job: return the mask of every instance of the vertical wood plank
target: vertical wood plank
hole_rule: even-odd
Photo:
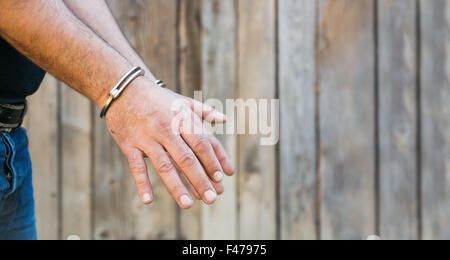
[[[91,239],[91,162],[92,158],[91,141],[91,105],[90,101],[65,85],[63,85],[61,91],[61,117],[62,127],[61,131],[62,137],[62,233],[62,240],[72,235],[78,235],[82,240]]]
[[[59,227],[59,207],[58,203],[60,194],[58,188],[59,173],[58,172],[58,161],[59,157],[58,142],[58,81],[51,76],[47,75],[40,87],[40,89],[34,96],[30,97],[28,113],[24,123],[28,131],[29,143],[29,148],[33,164],[33,182],[36,205],[36,215],[38,238],[45,240],[54,240],[58,239]]]
[[[106,122],[97,118],[101,110],[97,108],[92,116],[94,117],[94,165],[93,169],[94,175],[94,199],[93,203],[94,213],[94,239],[98,240],[115,239],[135,239],[136,237],[134,232],[137,228],[133,220],[135,209],[140,206],[138,198],[133,198],[136,194],[133,190],[133,185],[126,160],[120,149],[109,134],[106,126]]]
[[[322,234],[322,239],[363,239],[375,232],[375,154],[375,132],[374,59],[374,1],[370,0],[351,1],[347,0],[320,0],[320,81],[321,93],[320,102],[321,116],[320,121],[322,146],[321,151],[321,170],[322,186],[321,190]]]
[[[279,38],[280,54],[279,58],[280,80],[281,120],[281,133],[282,139],[280,144],[281,188],[281,239],[317,239],[315,226],[317,217],[315,203],[316,186],[315,177],[316,173],[315,122],[315,24],[316,2],[307,0],[280,0],[279,5]]]
[[[431,1],[421,0],[420,4],[421,12],[421,43],[422,47],[421,54],[421,70],[422,136],[422,153],[423,162],[422,166],[423,212],[423,239],[450,239],[450,209],[449,205],[450,195],[450,86],[450,2],[445,0],[437,0]]]
[[[234,99],[236,86],[236,74],[235,70],[236,62],[236,23],[235,2],[231,0],[203,0],[202,23],[202,88],[204,92],[204,99],[214,98],[219,100],[225,104],[226,99]],[[218,201],[213,206],[204,206],[202,216],[202,239],[212,240],[215,239],[228,239],[232,240],[238,238],[237,207],[237,176],[227,177],[224,180],[225,193],[219,197]],[[230,156],[232,161],[236,162],[237,137],[234,135],[228,135],[222,134],[217,136],[227,151]]]
[[[379,114],[380,162],[380,234],[383,239],[418,239],[417,192],[417,119],[416,48],[416,1],[400,0],[395,1],[383,0],[378,2],[379,54]]]
[[[201,90],[202,71],[201,62],[201,32],[202,28],[201,21],[202,0],[180,0],[179,3],[178,39],[179,43],[178,49],[179,61],[178,89],[182,95],[193,98],[195,91]],[[188,210],[179,210],[179,235],[181,239],[196,240],[202,238],[202,202],[196,200],[194,206]]]
[[[194,97],[194,91],[201,90],[201,77],[202,73],[201,62],[201,49],[202,11],[202,0],[179,0],[179,23],[178,27],[179,35],[179,84],[180,84],[179,88],[183,96]]]
[[[243,99],[275,99],[276,91],[275,13],[276,5],[274,0],[246,0],[238,2],[238,63],[239,73],[238,77],[239,97]],[[239,181],[239,203],[240,239],[276,239],[276,234],[276,150],[275,146],[260,146],[260,135],[244,135],[239,137],[239,165],[238,169]],[[255,117],[248,120],[257,120]]]
[[[149,172],[155,197],[154,205],[146,206],[139,201],[136,189],[123,156],[107,133],[105,126],[102,122],[96,122],[96,132],[95,137],[96,141],[95,182],[97,187],[95,195],[95,238],[100,239],[172,239],[176,238],[176,229],[177,223],[175,202],[168,193],[163,183],[149,162]],[[176,0],[133,1],[129,0],[109,0],[109,4],[124,33],[155,75],[166,82],[171,89],[176,90]],[[106,147],[116,147],[109,150],[102,150]],[[112,158],[116,163],[111,165]]]
[[[133,219],[135,210],[134,209],[140,205],[138,199],[132,197],[137,195],[133,191],[133,184],[126,160],[117,145],[108,132],[106,122],[98,118],[99,109],[95,108],[93,113],[94,143],[94,149],[93,153],[94,159],[93,171],[94,179],[94,199],[93,203],[94,239],[98,240],[115,239],[136,239],[135,231],[136,229]],[[129,40],[135,44],[135,39],[132,34],[132,30],[136,25],[136,10],[131,6],[129,1],[107,1],[119,22],[122,26],[122,30]]]

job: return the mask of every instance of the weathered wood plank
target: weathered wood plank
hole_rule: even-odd
[[[347,0],[320,0],[320,83],[321,93],[320,110],[321,116],[320,121],[322,146],[321,151],[321,170],[322,186],[321,191],[322,239],[363,239],[375,232],[375,157],[374,153],[375,149],[375,130],[374,59],[374,1],[370,0],[351,1]]]
[[[58,169],[59,150],[58,147],[58,81],[51,76],[47,75],[42,84],[39,91],[29,99],[29,111],[25,121],[25,126],[28,130],[29,144],[29,148],[33,164],[33,182],[35,194],[36,208],[36,216],[38,235],[38,239],[49,240],[53,240],[58,239],[59,233],[59,200],[61,195],[58,189],[58,181],[60,177]]]
[[[155,199],[153,205],[145,206],[140,203],[134,184],[125,161],[117,149],[107,151],[96,151],[96,154],[105,153],[96,157],[96,183],[100,188],[96,189],[95,205],[108,201],[112,198],[123,198],[114,202],[108,202],[110,206],[103,208],[96,206],[95,218],[96,238],[161,239],[176,239],[176,229],[177,223],[175,202],[168,193],[163,183],[149,163],[149,173],[152,183]],[[155,75],[166,82],[171,89],[176,90],[176,16],[177,0],[169,0],[139,1],[125,0],[110,0],[108,2],[124,33]],[[95,148],[110,147],[115,145],[106,132],[105,126],[100,123],[95,125],[100,128],[96,133],[96,138],[103,145]],[[106,166],[113,157],[118,166],[111,172],[104,171],[102,176],[100,172],[104,169],[111,169],[112,165]],[[122,227],[115,227],[115,223],[120,223]],[[122,212],[115,216],[114,212]],[[108,180],[113,180],[108,185]]]
[[[39,239],[56,239],[61,230],[63,240],[69,235],[100,239],[175,239],[177,225],[182,239],[272,239],[279,227],[283,239],[316,238],[314,223],[320,216],[315,216],[315,185],[314,74],[318,75],[320,96],[321,159],[321,237],[325,239],[363,238],[375,232],[375,89],[374,0],[279,0],[279,86],[282,109],[280,158],[281,226],[276,227],[276,148],[259,146],[259,136],[219,136],[233,159],[238,162],[238,177],[226,179],[226,192],[213,207],[197,205],[195,210],[182,213],[177,221],[176,206],[157,175],[150,169],[152,182],[155,189],[155,204],[149,207],[140,203],[124,157],[107,132],[105,122],[98,119],[98,109],[94,114],[88,101],[65,86],[58,88],[56,79],[47,77],[38,93],[30,99],[30,110],[25,125],[29,130],[30,150],[33,161]],[[450,3],[445,0],[420,0],[421,38],[420,104],[416,95],[416,51],[419,44],[416,40],[416,0],[379,0],[378,4],[379,90],[379,106],[380,234],[383,238],[410,239],[419,238],[418,226],[422,223],[423,239],[450,239],[449,203],[450,196],[450,108],[448,102],[450,95]],[[203,88],[205,98],[274,98],[276,82],[276,33],[275,0],[157,0],[147,1],[125,0],[108,0],[125,33],[158,77],[166,81],[171,88],[191,97],[194,90]],[[419,119],[421,123],[422,193],[422,213],[418,216],[417,140]],[[314,70],[314,7],[318,3],[320,12],[318,71]],[[58,198],[62,199],[62,223],[59,222]],[[94,176],[94,201],[90,195],[92,169]],[[63,179],[62,194],[58,190],[59,174]],[[62,128],[58,129],[58,113],[61,113]],[[62,132],[62,152],[57,146]],[[57,101],[58,91],[62,92],[62,101]],[[422,109],[419,118],[416,110],[419,105]],[[62,163],[62,172],[58,172],[58,163]],[[62,103],[62,110],[58,112],[58,102]]]
[[[92,116],[94,117],[94,149],[93,153],[94,159],[94,165],[93,169],[94,173],[94,239],[98,240],[113,239],[131,239],[135,238],[134,232],[137,228],[132,220],[134,208],[139,206],[139,202],[138,198],[132,199],[137,194],[133,192],[133,184],[130,180],[130,176],[127,162],[120,149],[110,136],[106,126],[106,122],[98,118],[100,110],[97,108]]]
[[[72,235],[78,236],[82,239],[91,239],[91,162],[92,158],[91,135],[91,105],[90,101],[65,85],[61,85],[61,112],[62,156],[62,238],[65,239]]]
[[[281,0],[279,4],[279,42],[280,46],[279,67],[280,72],[281,130],[280,156],[281,176],[281,238],[286,239],[317,239],[315,225],[317,220],[315,201],[316,187],[315,174],[316,151],[315,144],[316,137],[315,130],[315,25],[316,2],[307,0]]]
[[[201,20],[202,0],[179,0],[178,37],[179,44],[178,49],[179,61],[178,90],[184,95],[193,98],[195,91],[201,90],[201,77],[202,73],[201,68]],[[194,240],[201,239],[202,227],[202,203],[196,200],[194,206],[188,210],[179,210],[179,221],[180,219],[179,235],[181,239]]]
[[[232,100],[235,96],[236,84],[236,23],[235,2],[229,0],[225,1],[221,0],[205,0],[203,4],[202,19],[202,87],[205,99],[214,98],[220,100],[224,105],[227,98]],[[225,192],[213,206],[203,206],[202,239],[210,240],[217,239],[229,239],[233,240],[238,238],[237,205],[237,176],[230,177],[225,177],[224,182]],[[237,137],[233,135],[228,135],[222,134],[217,136],[224,146],[230,156],[232,161],[236,162]]]
[[[423,161],[422,166],[423,212],[423,239],[450,239],[450,155],[450,36],[450,2],[445,0],[435,0],[431,1],[423,0],[419,2],[421,10],[421,42],[422,47],[421,66],[422,136],[422,155]]]
[[[239,73],[238,77],[239,97],[243,99],[274,99],[276,94],[276,67],[275,14],[276,6],[274,0],[247,0],[238,2],[238,67]],[[276,239],[276,234],[276,155],[276,146],[260,146],[260,135],[248,135],[239,136],[239,163],[238,167],[239,185],[239,221],[240,239]],[[257,120],[257,118],[250,118],[246,120],[240,118],[240,123],[248,124],[249,120]]]
[[[418,239],[417,183],[418,179],[417,162],[417,84],[416,80],[417,76],[416,55],[417,48],[416,37],[416,2],[408,0],[393,1],[387,0],[378,1],[379,55],[379,112],[380,190],[380,234],[383,239]]]
[[[98,118],[99,109],[97,108],[93,111],[94,137],[94,164],[93,168],[94,180],[94,199],[93,203],[94,213],[94,239],[100,240],[111,239],[136,239],[135,232],[136,228],[133,218],[134,208],[139,207],[139,202],[136,193],[133,193],[133,184],[126,160],[117,145],[108,132],[106,123]],[[135,26],[136,10],[129,7],[130,1],[108,1],[111,8],[122,27],[124,33],[135,45],[135,38],[132,31]]]
[[[201,89],[201,77],[202,73],[201,62],[201,36],[202,26],[201,22],[202,12],[202,0],[179,0],[179,23],[178,27],[179,35],[179,65],[180,63],[179,72],[179,88],[183,96],[194,97],[194,91],[197,91]]]
[[[225,98],[234,98],[235,72],[235,14],[233,1],[220,1],[215,0],[195,1],[184,0],[180,2],[180,22],[179,26],[180,36],[180,89],[182,94],[193,97],[194,91],[203,89],[203,98],[220,98],[225,104]],[[237,239],[237,220],[236,179],[227,179],[224,183],[227,192],[212,206],[207,206],[198,201],[190,211],[180,211],[180,236],[184,239]],[[235,155],[236,138],[222,136],[221,140],[225,143],[231,156]],[[225,225],[217,225],[217,223],[228,223]]]

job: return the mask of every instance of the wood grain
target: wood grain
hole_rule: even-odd
[[[201,53],[202,49],[201,42],[202,20],[202,0],[179,0],[179,22],[178,26],[179,38],[179,87],[180,93],[189,97],[194,97],[194,91],[201,90],[201,77],[202,73],[201,62]]]
[[[449,205],[450,193],[450,86],[450,2],[443,0],[420,1],[421,25],[421,75],[422,131],[422,189],[423,196],[422,200],[423,234],[423,239],[450,239],[450,209]]]
[[[99,211],[105,210],[105,212],[96,212],[96,238],[150,239],[172,239],[176,238],[177,219],[175,202],[168,193],[162,181],[149,162],[149,171],[155,198],[154,203],[150,206],[143,205],[139,200],[134,183],[125,161],[117,148],[105,151],[101,149],[115,146],[106,131],[105,126],[98,122],[95,139],[100,139],[96,146],[96,181],[102,189],[97,189],[95,206],[105,202],[106,207],[96,206]],[[176,89],[176,1],[172,0],[138,1],[124,0],[107,1],[124,33],[155,75],[166,82],[169,88]],[[120,227],[114,226],[118,223],[122,224]],[[111,165],[111,158],[116,162]],[[104,175],[99,175],[101,170]]]
[[[322,186],[321,190],[322,234],[322,239],[364,239],[375,232],[375,182],[375,104],[374,71],[375,67],[374,48],[374,2],[370,0],[351,1],[345,0],[337,0],[331,1],[321,0],[320,5],[320,84],[321,91],[320,104],[320,122],[322,146],[321,151],[321,170]]]
[[[202,85],[203,93],[205,99],[215,98],[225,104],[226,99],[234,99],[236,92],[236,22],[235,1],[211,0],[203,1],[202,16]],[[237,178],[236,175],[232,177],[226,177],[224,181],[225,192],[213,206],[203,206],[202,239],[210,240],[219,239],[228,239],[232,240],[238,238],[237,185]],[[233,135],[220,134],[216,135],[224,146],[233,162],[237,162],[237,137]]]
[[[145,206],[140,202],[125,159],[91,103],[49,75],[37,94],[30,98],[30,109],[24,125],[29,129],[30,150],[33,164],[38,234],[41,239],[65,239],[70,235],[77,235],[84,239],[318,239],[363,239],[379,230],[383,239],[450,239],[450,189],[450,46],[450,3],[446,0],[197,0],[107,0],[124,33],[157,77],[167,82],[170,89],[192,96],[194,90],[203,89],[203,99],[213,98],[272,99],[281,98],[281,142],[279,148],[260,146],[260,135],[218,135],[238,167],[237,176],[225,180],[226,192],[213,207],[199,204],[191,211],[180,211],[149,163],[149,170],[155,194],[154,205]],[[250,119],[238,118],[237,122],[248,126]]]
[[[59,84],[57,80],[51,76],[47,75],[42,84],[40,89],[29,101],[29,111],[24,123],[28,131],[29,144],[29,148],[33,165],[33,181],[36,205],[36,215],[38,238],[45,240],[54,240],[59,238],[60,219],[59,218],[59,202],[61,194],[58,187],[60,175],[58,170],[59,158],[60,160],[58,142],[59,138],[58,123],[58,90]]]
[[[202,71],[201,56],[201,33],[202,27],[201,23],[202,11],[202,0],[179,0],[178,27],[178,53],[179,57],[178,66],[178,88],[179,92],[186,96],[193,98],[195,91],[201,90]],[[179,226],[180,238],[191,240],[202,238],[202,210],[203,204],[199,201],[195,201],[194,206],[189,210],[180,210],[179,215],[180,227]]]
[[[61,85],[61,108],[62,160],[62,225],[62,239],[75,235],[84,240],[91,239],[91,201],[91,179],[92,175],[91,168],[92,157],[91,134],[91,105],[90,101],[65,85]]]
[[[117,145],[108,133],[105,121],[98,119],[99,109],[95,109],[92,116],[94,117],[94,165],[93,169],[94,175],[94,231],[94,237],[96,240],[117,239],[131,239],[136,238],[134,233],[137,228],[134,224],[134,207],[138,207],[139,203],[138,199],[132,199],[137,193],[132,191],[134,189],[126,160]]]
[[[417,51],[416,32],[416,2],[408,0],[392,1],[378,1],[379,53],[379,116],[380,164],[380,234],[383,239],[418,239],[417,191],[418,183],[417,158],[417,84],[416,80],[417,76],[416,55]]]
[[[315,224],[317,219],[315,201],[316,187],[316,149],[315,144],[316,140],[315,121],[315,35],[316,5],[314,1],[304,0],[284,0],[279,2],[279,30],[280,53],[279,59],[280,77],[281,125],[280,163],[281,167],[281,238],[286,239],[317,239]]]
[[[276,94],[276,72],[275,9],[275,0],[247,0],[238,2],[238,72],[239,97],[245,100],[250,99],[274,99]],[[260,146],[260,136],[247,134],[239,137],[239,164],[238,168],[239,180],[239,224],[240,239],[276,239],[276,234],[276,156],[276,148],[272,146]],[[242,117],[239,122],[245,125],[251,120],[256,120],[256,118],[250,118],[244,121]]]
[[[98,240],[115,239],[137,239],[135,220],[138,210],[141,206],[135,190],[127,162],[119,148],[108,132],[106,123],[98,117],[99,109],[97,108],[93,111],[94,137],[94,188],[94,238]],[[122,30],[132,44],[136,45],[136,40],[133,31],[135,29],[137,16],[136,6],[130,8],[130,1],[109,1],[108,3],[120,25]]]

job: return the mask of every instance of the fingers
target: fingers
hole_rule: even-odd
[[[203,201],[208,204],[211,204],[215,202],[217,198],[217,193],[211,183],[210,179],[207,175],[201,164],[195,155],[182,138],[179,136],[174,135],[167,140],[161,140],[164,146],[176,163],[185,174],[187,178],[194,187],[195,189],[200,195]]]
[[[193,104],[193,108],[194,113],[200,117],[208,122],[213,123],[222,123],[226,122],[226,116],[218,112],[213,108],[207,105],[192,99]],[[212,146],[217,158],[219,161],[225,173],[230,176],[234,175],[235,169],[227,153],[218,139],[214,136],[210,134],[209,139],[210,143]],[[218,117],[214,116],[218,114]],[[225,119],[222,122],[221,119]]]
[[[184,173],[180,170],[181,173],[184,179],[189,186],[191,192],[197,200],[201,200],[201,196],[192,184],[187,177],[185,173]],[[214,188],[218,195],[220,195],[224,193],[224,188],[222,183],[215,183],[211,181],[212,184]]]
[[[222,182],[218,183],[212,183],[214,188],[218,195],[222,195],[224,192],[224,187]]]
[[[136,149],[131,149],[125,153],[126,155],[133,178],[135,182],[138,193],[141,200],[144,204],[151,204],[153,200],[153,194],[147,170],[147,167],[144,158],[144,154],[140,151]]]
[[[212,107],[210,106],[195,100],[191,100],[192,102],[192,108],[191,106],[192,111],[200,117],[210,123],[224,123],[228,120],[227,119],[225,115],[219,112]]]
[[[220,142],[215,136],[211,135],[210,134],[209,139],[210,143],[212,146],[216,156],[221,165],[226,175],[231,176],[235,173],[235,169],[227,153]]]
[[[191,191],[191,192],[197,200],[201,200],[201,197],[197,190],[195,188],[184,173],[181,170],[181,173],[183,177],[183,178],[188,185]]]
[[[176,165],[180,172],[180,173],[187,184],[188,185],[191,192],[197,200],[202,200],[202,199],[199,193],[186,175],[178,165]],[[211,181],[212,184],[214,188],[219,195],[223,194],[224,190],[222,183],[217,183],[217,184]],[[167,153],[167,152],[166,150],[166,154],[169,158],[170,156],[171,155]]]
[[[207,173],[214,182],[218,183],[222,181],[224,177],[222,168],[210,143],[208,135],[202,124],[200,120],[196,115],[191,113],[190,119],[183,121],[180,127],[181,135],[185,141],[189,146],[195,154],[202,164]]]
[[[174,198],[177,202],[180,207],[184,209],[187,209],[193,206],[193,201],[189,194],[189,193],[182,181],[177,171],[163,147],[159,144],[155,144],[146,147],[146,152],[151,160],[156,170],[160,176],[163,181],[169,192]]]

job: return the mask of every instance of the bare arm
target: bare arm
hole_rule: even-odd
[[[141,199],[145,203],[151,203],[153,197],[144,157],[148,156],[160,174],[169,191],[181,207],[188,208],[192,205],[192,200],[186,188],[179,177],[171,158],[182,171],[195,194],[207,203],[213,203],[216,199],[216,193],[221,193],[223,187],[215,177],[217,172],[232,174],[233,168],[223,149],[211,135],[190,133],[180,125],[178,133],[168,129],[176,115],[170,106],[180,98],[169,90],[160,88],[147,78],[142,77],[134,81],[111,107],[106,117],[109,131],[127,158]],[[69,10],[62,0],[0,0],[0,35],[31,60],[87,97],[102,106],[107,98],[109,90],[133,65],[80,20]],[[195,103],[185,100],[179,112],[186,114],[198,124],[201,116],[212,115],[213,121],[223,121],[224,117],[207,107],[202,110],[193,110]],[[212,179],[218,183],[211,183]]]
[[[106,0],[63,0],[67,6],[73,13],[76,16],[87,26],[93,30],[96,34],[110,45],[131,63],[144,69],[146,72],[145,76],[154,82],[156,79],[148,67],[136,52],[125,37],[118,25],[105,1]],[[195,103],[199,106],[198,102],[190,98],[179,95],[179,97]]]
[[[115,50],[119,52],[133,64],[140,66],[146,70],[146,76],[152,80],[156,80],[153,75],[140,57],[131,46],[120,29],[109,8],[104,0],[91,0],[87,1],[73,0],[63,0],[73,13],[99,36],[112,46]]]
[[[107,96],[108,90],[132,65],[112,47],[107,44],[69,11],[62,1],[22,1],[0,0],[0,35],[4,38],[31,60],[101,106]]]

